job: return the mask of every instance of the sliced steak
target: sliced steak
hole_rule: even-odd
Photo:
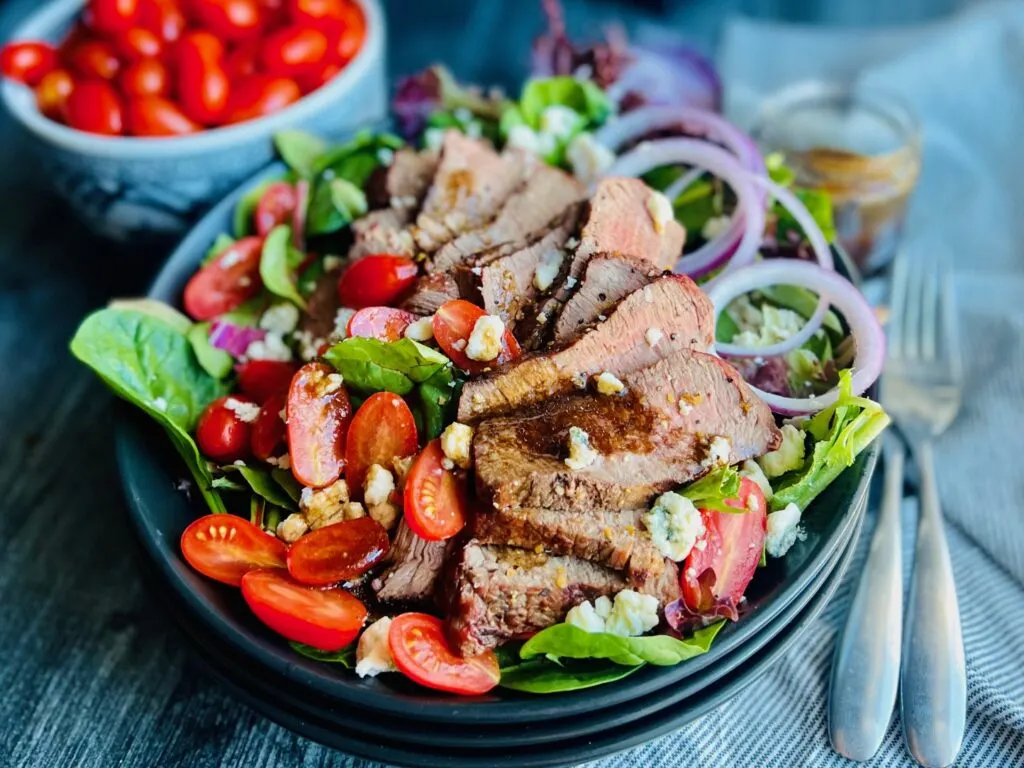
[[[499,510],[521,507],[574,510],[607,509],[633,509],[648,505],[658,494],[701,476],[718,464],[734,464],[775,449],[782,439],[769,407],[756,396],[731,365],[710,354],[681,348],[667,358],[624,377],[626,391],[620,395],[577,394],[558,398],[509,416],[484,421],[477,427],[473,445],[478,498]],[[589,465],[573,470],[567,465],[569,430],[574,426],[585,431],[597,455]]]
[[[342,307],[337,287],[342,269],[337,269],[326,273],[320,276],[313,291],[307,299],[307,307],[300,319],[299,330],[309,333],[311,339],[326,339],[333,331],[335,327],[337,312]]]
[[[459,265],[473,260],[477,254],[502,246],[505,253],[512,253],[535,241],[570,207],[586,198],[586,187],[572,176],[558,169],[542,163],[531,171],[523,187],[509,197],[495,221],[487,226],[461,235],[442,247],[427,266],[429,272],[447,271]]]
[[[652,282],[663,273],[648,261],[625,255],[600,253],[590,259],[577,289],[565,305],[554,324],[552,334],[552,344],[559,346],[568,343],[580,333],[586,326],[599,321],[627,296]]]
[[[514,410],[522,406],[572,391],[592,375],[608,371],[619,377],[652,364],[680,349],[708,349],[714,341],[713,308],[707,296],[686,276],[669,275],[658,279],[622,300],[603,323],[597,325],[567,346],[547,354],[527,357],[517,363],[466,383],[459,402],[458,419],[464,422]]]
[[[371,175],[366,187],[368,202],[371,208],[417,209],[425,196],[438,169],[439,154],[431,149],[418,152],[409,148],[404,148],[395,152],[390,165],[379,168]]]
[[[352,223],[351,228],[354,240],[349,252],[349,259],[355,259],[374,254],[388,254],[414,258],[416,254],[416,245],[408,227],[414,209],[384,208],[370,212]]]
[[[443,570],[449,544],[445,541],[427,541],[414,534],[403,519],[399,523],[391,551],[392,565],[372,582],[378,600],[385,602],[406,603],[430,603],[434,598],[438,578]]]
[[[402,309],[420,315],[432,315],[445,301],[460,298],[460,289],[454,275],[450,273],[438,273],[420,276],[412,292],[402,303]]]

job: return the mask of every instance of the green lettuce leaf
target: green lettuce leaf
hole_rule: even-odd
[[[724,502],[738,497],[741,479],[738,471],[732,467],[720,467],[713,470],[702,478],[680,489],[677,493],[691,500],[696,507],[730,513],[742,513],[746,511],[743,507],[732,507]]]
[[[358,133],[348,142],[329,148],[318,157],[312,168],[313,174],[318,177],[325,174],[328,178],[343,178],[360,188],[364,187],[371,173],[381,164],[380,155],[381,150],[393,151],[401,148],[405,143],[396,136],[386,133],[375,134],[369,130],[363,130]]]
[[[642,665],[626,666],[603,660],[578,661],[571,659],[558,663],[545,659],[533,659],[501,669],[500,687],[536,694],[544,694],[580,690],[620,680],[640,670]]]
[[[271,475],[274,480],[293,502],[297,503],[300,498],[302,488],[291,471],[275,467],[271,469]],[[286,505],[282,505],[290,509],[291,507]]]
[[[271,471],[258,467],[230,464],[220,468],[227,476],[235,472],[243,478],[247,486],[254,493],[274,505],[293,512],[298,510],[296,501],[280,484],[273,475]]]
[[[356,644],[353,643],[338,651],[325,651],[294,641],[288,641],[291,648],[298,653],[316,661],[339,664],[346,668],[354,668],[356,661]]]
[[[302,178],[308,179],[313,177],[318,159],[327,151],[327,144],[321,138],[300,130],[285,130],[274,135],[274,142],[278,153],[288,166]]]
[[[193,324],[187,331],[187,336],[197,360],[206,372],[217,379],[227,378],[233,370],[234,361],[231,355],[225,351],[211,345],[209,338],[211,323],[207,322]]]
[[[348,338],[331,347],[323,357],[342,374],[347,385],[365,393],[387,391],[402,395],[410,393],[416,385],[426,382],[444,367],[452,365],[447,357],[433,349],[410,339],[403,339],[391,343],[369,338]]]
[[[681,640],[668,635],[653,635],[637,637],[627,637],[606,633],[591,633],[567,623],[556,624],[541,631],[528,640],[520,651],[521,658],[527,660],[537,657],[545,657],[552,660],[565,658],[586,659],[606,659],[620,665],[633,666],[648,663],[659,666],[670,666],[707,652],[725,621],[720,621],[696,631],[691,638]]]
[[[296,283],[296,270],[305,256],[291,246],[291,228],[286,225],[279,225],[268,234],[264,242],[259,265],[260,275],[266,289],[272,293],[293,303],[302,309],[306,310],[306,301],[298,290]]]

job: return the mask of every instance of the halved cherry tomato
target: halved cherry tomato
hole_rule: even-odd
[[[445,540],[457,534],[465,525],[468,502],[467,482],[464,475],[445,469],[442,462],[445,457],[438,438],[428,444],[414,461],[406,481],[404,493],[404,506],[405,520],[412,531],[425,540]]]
[[[301,91],[294,79],[256,75],[242,81],[233,89],[227,110],[225,123],[233,124],[264,116],[282,110],[302,97]]]
[[[272,396],[287,393],[292,379],[298,367],[290,362],[266,360],[252,360],[236,366],[239,389],[257,402],[262,403]]]
[[[407,327],[413,322],[420,318],[416,315],[402,310],[389,307],[369,307],[360,310],[353,315],[348,324],[348,336],[355,337],[375,338],[384,341],[396,341],[402,338]]]
[[[323,61],[328,51],[328,40],[326,35],[319,30],[311,27],[289,26],[274,32],[265,39],[261,48],[261,56],[264,68],[270,73],[287,76],[295,76],[311,70]]]
[[[289,575],[301,583],[313,586],[328,586],[353,579],[363,574],[386,556],[390,548],[388,532],[370,516],[331,524],[305,534],[290,548],[287,559]]]
[[[66,113],[67,101],[74,87],[74,82],[70,73],[65,69],[60,68],[48,73],[41,79],[35,89],[37,105],[41,113],[55,120],[66,120]]]
[[[353,411],[347,392],[338,375],[327,364],[312,362],[303,366],[294,376],[288,393],[287,410],[288,417],[287,428],[292,470],[295,477],[302,484],[316,488],[327,486],[340,477],[345,465],[345,442]]]
[[[158,57],[163,51],[163,40],[154,32],[142,27],[133,27],[120,34],[115,38],[116,50],[124,60],[133,61],[140,59]]]
[[[90,27],[99,32],[110,34],[121,32],[129,28],[136,22],[139,13],[138,0],[90,0],[88,8]]]
[[[242,577],[241,588],[243,597],[253,612],[264,624],[288,639],[326,651],[336,651],[350,644],[358,635],[366,619],[367,611],[361,602],[348,592],[340,589],[323,590],[302,585],[290,577],[286,571],[277,569],[262,569],[248,572]]]
[[[5,77],[32,86],[40,82],[44,76],[54,70],[58,64],[55,48],[48,43],[31,41],[7,43],[0,51],[0,69]]]
[[[498,357],[492,361],[479,361],[470,359],[465,352],[466,345],[477,321],[487,314],[484,310],[468,301],[460,299],[446,301],[436,312],[432,322],[434,337],[438,344],[457,366],[471,373],[479,373],[489,368],[515,360],[521,355],[521,348],[512,333],[506,329],[502,341],[502,349]]]
[[[169,89],[169,77],[167,69],[161,60],[154,58],[144,58],[130,64],[121,74],[118,81],[121,90],[127,97],[140,96],[167,96]]]
[[[388,644],[396,666],[406,676],[425,687],[462,695],[480,695],[493,689],[501,679],[497,657],[491,649],[471,658],[462,658],[452,652],[444,634],[442,621],[436,617],[420,613],[405,613],[394,618],[389,629]]]
[[[238,395],[229,395],[215,400],[207,406],[199,418],[196,428],[196,443],[204,455],[217,462],[224,464],[243,459],[249,455],[251,440],[251,424],[243,420],[230,405],[228,401],[245,405],[256,405],[253,401],[246,397]]]
[[[411,456],[417,451],[418,437],[414,416],[401,396],[387,392],[379,392],[369,396],[357,411],[349,428],[346,444],[346,476],[351,494],[360,494],[367,471],[371,465],[378,464],[390,471],[393,459]]]
[[[298,201],[296,188],[286,182],[276,182],[269,185],[259,199],[254,214],[254,223],[256,231],[260,236],[265,236],[276,227],[281,224],[290,224]]]
[[[418,267],[412,259],[392,255],[370,255],[357,260],[341,275],[338,285],[339,298],[345,307],[356,309],[374,306],[385,306],[395,304],[415,282],[418,274]]]
[[[121,63],[113,48],[109,43],[99,40],[87,40],[72,47],[66,55],[66,60],[74,72],[86,78],[93,78],[103,80],[110,80],[116,77],[121,68]]]
[[[181,536],[180,545],[183,556],[190,566],[209,578],[234,586],[240,585],[244,575],[251,570],[265,568],[285,568],[288,549],[283,542],[244,519],[230,514],[211,514],[196,520],[187,527]]]
[[[155,33],[165,42],[169,43],[177,41],[183,33],[187,24],[185,16],[174,0],[139,0],[139,25]]]
[[[222,119],[229,101],[230,85],[227,74],[223,68],[224,48],[219,39],[209,32],[194,31],[185,34],[177,46],[179,75],[178,82],[179,100],[183,111],[192,119],[205,125],[214,125]]]
[[[253,455],[260,460],[265,461],[272,457],[279,457],[285,452],[287,435],[285,421],[281,414],[286,409],[286,393],[282,392],[268,397],[263,404],[256,420],[252,425],[251,438],[251,446]]]
[[[123,134],[123,107],[117,94],[108,83],[100,81],[86,81],[78,84],[72,91],[67,100],[67,122],[72,128],[97,134],[114,136]]]
[[[202,126],[185,115],[174,102],[159,96],[143,96],[129,100],[126,108],[128,132],[135,136],[146,137],[168,137],[186,135],[202,131]]]
[[[728,513],[702,508],[701,513],[705,528],[702,548],[694,547],[684,562],[680,578],[684,605],[695,614],[708,617],[723,616],[735,621],[738,617],[738,606],[761,558],[767,527],[767,504],[761,489],[750,478],[742,478],[738,499],[726,501],[728,505],[745,511],[737,513]]]
[[[184,290],[183,301],[186,312],[197,321],[210,320],[237,307],[260,291],[259,265],[263,242],[262,238],[251,236],[236,241],[191,277]]]
[[[253,35],[259,30],[262,20],[259,5],[253,0],[192,0],[191,7],[194,15],[201,26],[224,40],[233,40]]]

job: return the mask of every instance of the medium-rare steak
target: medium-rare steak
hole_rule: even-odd
[[[649,504],[658,494],[699,477],[718,464],[733,464],[775,449],[782,439],[769,407],[756,396],[731,365],[712,355],[682,348],[665,359],[624,377],[625,392],[619,395],[578,394],[557,398],[509,416],[484,421],[477,427],[473,447],[478,498],[500,510],[518,507],[576,510],[605,509],[635,509]],[[584,430],[596,454],[590,464],[574,470],[567,465],[570,426]]]
[[[572,391],[592,375],[607,371],[619,377],[652,364],[680,349],[708,349],[714,340],[713,309],[707,297],[687,276],[667,275],[632,293],[618,304],[605,321],[597,325],[567,346],[546,354],[527,357],[512,365],[466,383],[459,402],[458,419],[465,422],[500,413],[505,413],[526,405]]]
[[[439,154],[431,149],[418,152],[409,148],[404,148],[395,152],[390,165],[379,168],[372,174],[366,185],[366,194],[371,208],[417,209],[425,196],[438,168]]]
[[[433,600],[438,579],[443,570],[450,542],[442,541],[427,541],[416,535],[407,525],[403,518],[399,523],[391,548],[392,565],[372,582],[378,599],[384,602],[429,603]]]
[[[349,251],[349,259],[355,259],[374,254],[388,254],[413,258],[416,253],[416,246],[412,236],[408,230],[408,225],[414,209],[384,208],[370,212],[352,223],[353,244]]]
[[[589,261],[579,286],[563,308],[553,326],[552,343],[558,346],[568,343],[587,326],[597,322],[627,296],[652,282],[662,274],[661,270],[645,260],[620,254],[601,254],[594,255]]]
[[[460,297],[460,289],[455,277],[452,273],[436,273],[419,277],[410,295],[402,302],[401,309],[420,315],[432,315],[445,302]]]

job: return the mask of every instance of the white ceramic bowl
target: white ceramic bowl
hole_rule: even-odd
[[[274,157],[272,136],[282,129],[298,128],[329,137],[340,137],[360,127],[383,121],[387,112],[384,17],[378,0],[356,0],[366,15],[367,33],[362,50],[335,79],[284,110],[262,118],[185,137],[161,138],[105,137],[78,131],[46,118],[37,110],[32,90],[7,80],[0,89],[7,108],[28,133],[41,169],[74,210],[91,228],[118,241],[145,235],[163,238],[182,234],[197,216]],[[45,4],[12,33],[11,39],[59,40],[84,5],[84,0],[56,0]]]

